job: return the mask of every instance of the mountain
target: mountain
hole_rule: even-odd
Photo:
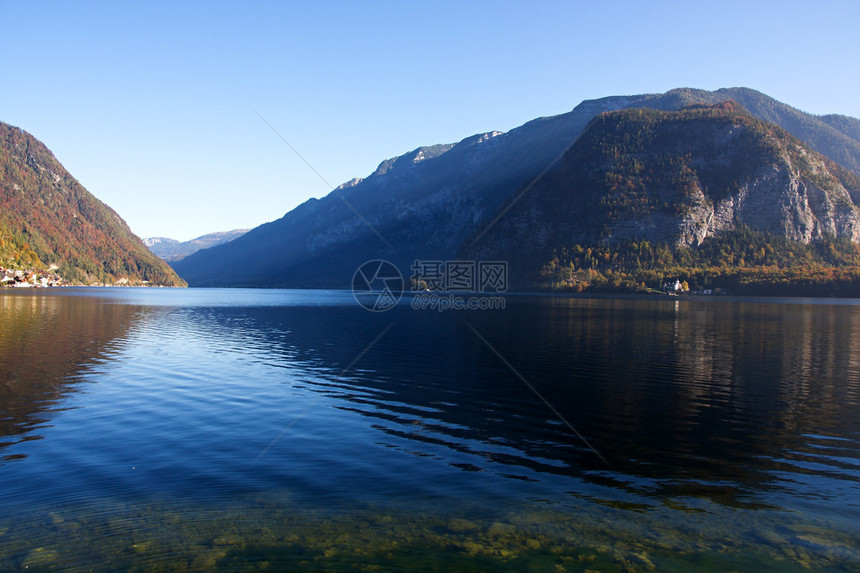
[[[59,267],[58,273],[68,282],[75,284],[118,283],[180,286],[185,284],[166,263],[148,251],[140,239],[134,235],[116,212],[93,196],[68,173],[44,144],[23,130],[0,122],[0,266],[20,268],[43,268],[53,265]]]
[[[470,259],[510,259],[512,275],[528,285],[539,282],[538,272],[561,252],[583,246],[612,246],[636,241],[685,248],[697,248],[710,238],[742,229],[805,244],[828,239],[842,239],[855,244],[860,238],[860,211],[852,198],[860,197],[860,177],[818,153],[780,127],[754,117],[731,101],[711,106],[699,104],[676,111],[629,109],[597,115],[550,173],[503,208],[505,215],[463,254]]]
[[[850,172],[860,173],[860,141],[854,135],[856,120],[842,116],[814,117],[748,88],[730,88],[712,92],[684,88],[661,94],[610,97],[582,102],[569,113],[534,120],[506,133],[490,132],[466,138],[458,143],[423,147],[384,162],[368,177],[347,182],[322,199],[311,199],[279,219],[252,230],[235,241],[191,255],[173,266],[193,286],[346,287],[357,267],[364,261],[377,258],[390,260],[406,275],[414,260],[450,260],[494,218],[512,196],[552,172],[592,119],[603,112],[644,108],[674,112],[692,104],[713,104],[730,99],[747,109],[753,117],[779,126]]]
[[[860,120],[840,115],[815,116],[796,109],[749,88],[727,88],[712,92],[692,89],[677,89],[655,99],[676,100],[670,107],[647,105],[630,107],[650,107],[663,110],[676,110],[695,103],[716,104],[722,101],[733,100],[750,112],[753,116],[781,127],[810,146],[814,150],[848,168],[856,174],[860,175]]]
[[[174,239],[161,237],[145,238],[142,240],[149,250],[167,262],[174,262],[198,251],[232,241],[246,233],[249,229],[235,229],[231,231],[210,233],[185,242],[181,242]]]

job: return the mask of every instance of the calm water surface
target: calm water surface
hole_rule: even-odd
[[[442,570],[627,571],[638,570],[847,571],[860,569],[860,304],[850,301],[508,297],[506,310],[437,312],[400,306],[383,314],[364,311],[348,292],[167,289],[66,289],[0,293],[0,570]],[[565,418],[593,449],[558,418]]]

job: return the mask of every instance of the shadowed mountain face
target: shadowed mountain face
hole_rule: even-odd
[[[842,116],[818,117],[806,114],[751,89],[733,88],[710,92],[683,88],[658,95],[621,96],[583,102],[567,114],[534,120],[509,132],[478,134],[453,145],[428,146],[386,161],[370,177],[349,181],[321,200],[311,199],[277,220],[258,227],[231,243],[198,252],[175,264],[176,271],[194,286],[347,287],[356,268],[365,261],[376,258],[388,259],[404,271],[416,260],[441,260],[454,258],[516,193],[557,168],[557,164],[595,116],[605,112],[635,108],[676,111],[694,103],[714,104],[732,98],[757,118],[774,123],[848,170],[860,171],[860,140],[855,138],[860,121]],[[716,163],[707,169],[718,171]]]
[[[44,144],[22,130],[0,122],[0,266],[30,268],[57,265],[61,276],[68,282],[81,284],[112,283],[125,278],[131,284],[148,283],[169,286],[180,286],[184,283],[167,264],[148,251],[140,239],[134,235],[119,215],[84,189],[62,166]]]
[[[243,235],[249,229],[236,229],[231,231],[210,233],[185,242],[163,237],[156,237],[143,239],[145,245],[155,254],[167,262],[174,262],[198,251],[229,242]]]

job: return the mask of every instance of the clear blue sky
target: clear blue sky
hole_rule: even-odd
[[[751,87],[814,114],[838,113],[860,117],[860,1],[728,1],[409,2],[393,1],[167,2],[55,2],[0,0],[0,69],[6,82],[0,94],[0,120],[27,130],[48,145],[65,167],[91,192],[116,210],[138,235],[190,239],[208,232],[257,225],[277,218],[309,197],[321,197],[330,191],[254,112],[259,112],[333,185],[371,173],[380,161],[423,145],[456,141],[478,132],[510,129],[536,117],[567,112],[583,100],[611,95],[663,92],[676,87]]]

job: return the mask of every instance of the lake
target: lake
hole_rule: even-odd
[[[388,312],[368,312],[348,292],[220,289],[89,289],[0,290],[0,570],[306,570],[757,571],[856,571],[860,566],[860,302],[841,300],[507,296],[504,310],[415,310],[405,299]]]

